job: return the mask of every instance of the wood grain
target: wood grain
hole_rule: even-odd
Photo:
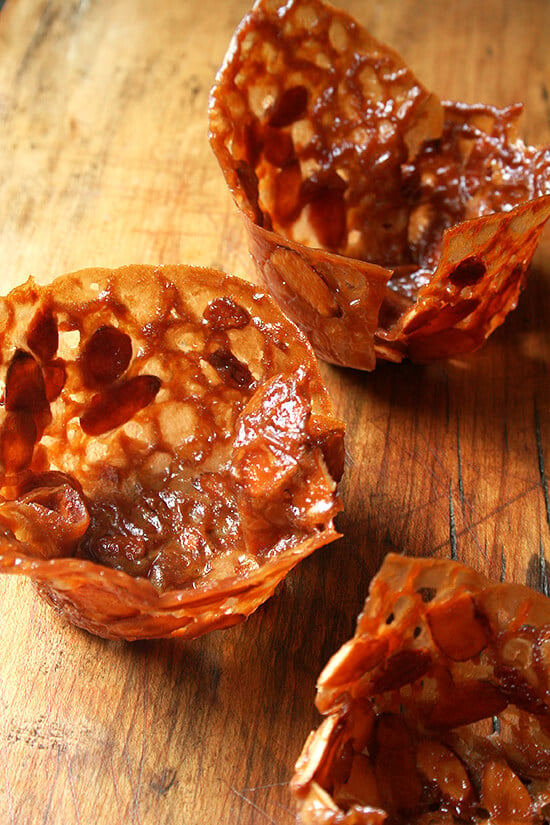
[[[458,558],[497,578],[516,579],[548,592],[550,539],[550,247],[547,231],[518,309],[477,355],[426,367],[382,365],[371,375],[322,366],[337,411],[348,423],[348,460],[342,490],[346,508],[338,522],[344,538],[305,561],[246,624],[191,642],[107,643],[68,626],[37,598],[29,582],[0,581],[0,822],[18,825],[182,825],[291,825],[295,819],[287,783],[307,732],[319,722],[313,704],[315,679],[329,656],[352,632],[371,577],[387,550]],[[246,0],[201,0],[200,4],[169,0],[7,0],[0,14],[0,282],[4,292],[33,273],[40,281],[82,267],[183,261],[214,266],[253,278],[241,224],[207,141],[207,94],[235,26],[248,7]],[[549,58],[550,5],[544,0],[448,0],[341,0],[340,4],[401,53],[422,80],[442,97],[494,103],[525,102],[523,136],[531,143],[550,142]]]

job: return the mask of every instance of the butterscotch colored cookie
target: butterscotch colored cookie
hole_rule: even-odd
[[[332,520],[341,507],[336,488],[343,466],[343,424],[335,418],[310,345],[274,302],[254,285],[214,270],[183,266],[130,266],[115,270],[91,269],[66,275],[43,287],[30,280],[0,300],[0,328],[2,401],[0,421],[0,572],[31,576],[41,593],[73,623],[105,637],[137,638],[176,635],[193,636],[240,621],[258,607],[297,562],[338,535]]]
[[[305,331],[320,358],[343,365],[372,371],[378,359],[426,362],[477,350],[516,305],[544,224],[550,214],[550,148],[527,147],[518,137],[519,103],[504,108],[441,101],[420,82],[395,51],[375,39],[351,16],[320,0],[258,0],[237,29],[212,91],[210,109],[210,143],[245,222],[251,254],[261,277],[287,314]]]

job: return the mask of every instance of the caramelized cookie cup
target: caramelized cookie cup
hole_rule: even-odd
[[[336,419],[310,344],[267,295],[252,284],[210,269],[182,265],[157,267],[133,265],[115,270],[90,269],[66,275],[43,287],[30,280],[0,300],[1,378],[4,396],[0,417],[0,571],[29,576],[41,592],[69,621],[103,637],[132,639],[167,636],[191,637],[241,621],[266,600],[293,566],[317,548],[339,537],[332,520],[341,508],[336,486],[343,469],[343,424]]]
[[[349,15],[319,0],[259,0],[238,27],[212,90],[210,106],[210,142],[230,190],[244,218],[251,254],[261,277],[286,313],[305,331],[319,357],[339,365],[372,371],[378,360],[426,362],[476,351],[516,305],[543,227],[550,214],[550,148],[526,146],[517,136],[521,104],[499,109],[491,105],[442,102],[422,85],[395,51],[375,39]]]

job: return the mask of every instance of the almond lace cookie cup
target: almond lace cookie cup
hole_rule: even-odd
[[[249,283],[209,269],[183,266],[133,266],[116,270],[90,269],[64,276],[44,287],[30,280],[0,300],[2,406],[0,410],[0,571],[33,578],[40,593],[73,623],[103,637],[132,639],[175,635],[191,637],[241,621],[267,599],[291,568],[309,553],[339,536],[332,521],[341,507],[336,487],[343,468],[343,424],[335,418],[310,345],[268,296]]]
[[[210,143],[245,222],[251,253],[261,277],[288,315],[305,331],[320,358],[338,364],[372,371],[378,359],[426,362],[476,350],[515,307],[544,224],[550,214],[550,149],[526,146],[516,135],[521,104],[503,108],[440,101],[421,84],[395,51],[377,41],[349,15],[319,0],[258,0],[237,29],[212,91],[210,109]]]
[[[492,582],[468,568],[451,561],[418,559],[389,555],[374,579],[354,636],[334,655],[320,675],[316,704],[326,718],[305,744],[291,785],[304,825],[409,825],[433,823],[546,823],[550,812],[550,599],[524,586]]]

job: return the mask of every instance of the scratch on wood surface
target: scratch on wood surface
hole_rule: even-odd
[[[267,812],[260,807],[247,797],[244,792],[238,791],[235,787],[231,786],[232,792],[240,799],[245,802],[249,805],[257,812],[263,816],[267,822],[271,823],[271,825],[279,825],[276,821],[267,814]],[[248,789],[243,789],[246,791],[255,790],[250,788]]]
[[[413,461],[420,464],[426,469],[436,485],[441,485],[445,483],[434,470],[426,465],[425,458],[420,455],[418,448],[409,448],[406,441],[404,443],[401,437],[392,435],[391,429],[387,414],[381,414],[369,419],[369,426],[377,431],[384,438],[384,454],[389,454],[391,451],[390,447],[393,446]],[[433,446],[432,442],[421,432],[417,432],[418,437],[422,440],[427,450],[432,456],[435,462],[443,471],[445,475],[448,475],[447,469],[441,459],[438,452]]]
[[[132,804],[133,812],[137,825],[140,825],[141,820],[140,818],[138,802],[139,802],[139,788],[136,787],[132,773],[132,768],[129,748],[128,745],[128,736],[124,746],[123,754],[124,752],[124,758],[126,762],[132,800]]]
[[[119,789],[118,787],[117,770],[114,763],[114,756],[111,751],[111,757],[110,761],[111,773],[113,781],[113,789],[117,807],[117,812],[121,822],[121,803]]]
[[[355,465],[355,461],[348,448],[346,444],[344,451],[344,460],[345,466],[349,467],[353,467]]]
[[[540,483],[535,483],[530,487],[499,505],[485,515],[470,523],[462,530],[458,531],[456,534],[457,539],[466,533],[471,532],[477,527],[486,522],[533,492],[540,489]],[[446,542],[432,547],[432,553],[445,546]],[[487,553],[486,546],[483,550],[484,557]],[[476,544],[481,548],[479,543],[476,539]],[[453,511],[453,519],[454,517],[454,509]]]
[[[458,560],[457,547],[457,538],[455,520],[454,514],[453,493],[452,480],[449,484],[449,533],[451,553],[451,557],[454,561]]]
[[[433,488],[439,493],[435,500],[426,501],[426,504],[420,506],[434,506],[444,508],[443,499],[447,500],[448,492],[448,486],[450,474],[438,451],[424,434],[419,431],[418,436],[423,442],[427,451],[432,457],[435,466],[431,466],[421,454],[418,449],[409,449],[400,439],[393,437],[387,424],[384,428],[378,424],[378,419],[373,419],[369,423],[385,436],[384,453],[389,453],[389,445],[395,445],[408,458],[413,462],[420,465],[423,471],[427,473],[432,483]],[[415,505],[409,510],[404,510],[403,515],[419,510],[419,505]]]
[[[435,501],[427,501],[426,506],[440,506],[440,501],[449,499],[449,487],[453,482],[449,480],[450,474],[438,451],[433,445],[428,438],[420,434],[425,444],[427,452],[431,455],[437,468],[441,469],[441,474],[436,472],[435,468],[430,468],[429,473],[434,485],[441,493]],[[456,521],[454,517],[454,506],[451,495],[450,505],[452,510],[455,540],[460,536],[469,533],[473,542],[479,549],[483,553],[479,540],[473,529],[477,525],[485,519],[480,519],[476,522],[466,519],[466,512],[473,512],[473,507],[466,499],[463,488],[462,465],[462,456],[460,447],[457,443],[457,450],[459,454],[459,490],[462,512],[466,522],[465,528],[458,533],[456,529]],[[414,452],[409,451],[408,455],[416,462],[422,464],[423,470],[427,469],[426,462]],[[443,547],[446,543],[444,543],[432,548],[432,553]],[[457,550],[457,541],[455,541],[455,551]],[[458,420],[457,422],[457,436],[458,434]],[[451,538],[451,552],[452,550],[452,536]],[[413,510],[418,510],[417,506]]]
[[[541,433],[537,402],[535,397],[534,406],[535,431],[538,461],[538,466],[541,483],[545,505],[546,517],[547,524],[550,529],[550,502],[548,486],[548,480],[546,475]]]
[[[78,802],[76,795],[75,788],[69,755],[65,754],[66,763],[67,769],[67,775],[70,789],[75,811],[75,819],[76,825],[81,825],[81,821]]]
[[[504,583],[506,576],[506,558],[505,553],[503,548],[501,551],[501,562],[500,581]]]
[[[61,755],[61,751],[58,749],[57,756],[55,773],[51,782],[51,786],[42,821],[42,825],[46,825],[50,817],[50,813],[52,812],[52,802],[60,771]]]
[[[548,565],[546,560],[543,542],[541,536],[540,541],[540,588],[542,593],[546,596],[550,596],[550,590],[548,576]]]
[[[465,524],[465,529],[457,533],[455,520],[455,537],[469,533],[474,544],[482,551],[481,545],[477,536],[472,528],[475,526],[471,519],[471,515],[474,511],[474,507],[466,498],[463,481],[462,453],[459,428],[459,423],[457,417],[457,447],[456,445],[458,464],[458,485],[461,509]],[[440,458],[438,453],[433,447],[427,438],[426,441],[427,450],[431,453],[435,460],[441,467],[444,473],[448,476],[449,474],[445,465]],[[431,476],[436,480],[439,481],[435,473]],[[447,499],[448,492],[444,494]],[[435,549],[439,549],[440,545]]]
[[[280,787],[288,789],[288,781],[282,782],[264,784],[253,787],[243,789],[243,793],[252,791],[253,792],[260,790],[268,790],[274,788]],[[289,806],[282,803],[283,802],[276,802],[276,807],[282,810],[291,817],[293,822],[295,818],[295,812]]]

